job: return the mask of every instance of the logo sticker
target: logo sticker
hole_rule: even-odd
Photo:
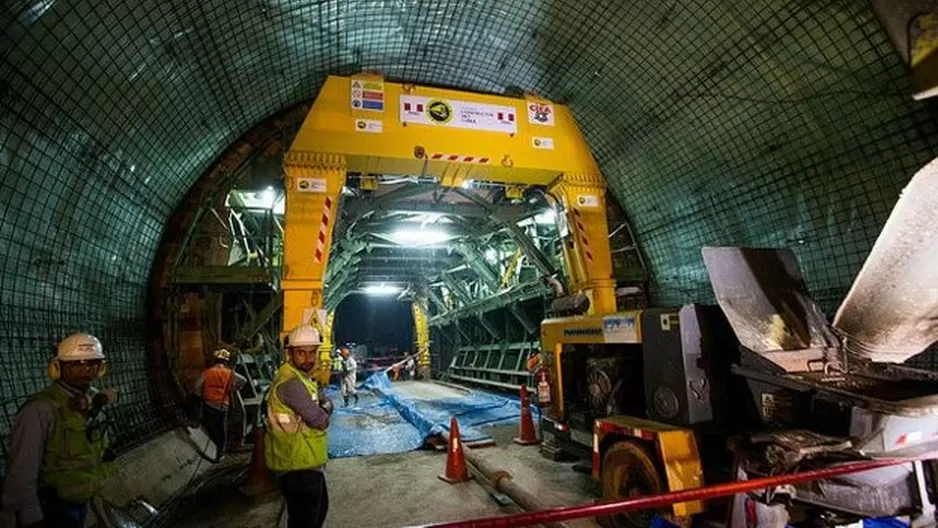
[[[578,195],[576,199],[576,205],[579,207],[599,207],[599,197],[595,195]]]
[[[554,149],[554,143],[552,138],[546,137],[532,137],[532,145],[535,149],[552,150]]]
[[[527,106],[529,123],[547,126],[554,126],[554,108],[552,104],[548,104],[530,101],[528,101]]]
[[[434,122],[442,124],[448,123],[453,118],[453,109],[449,104],[441,100],[431,100],[427,106],[427,116]]]
[[[383,125],[382,121],[378,120],[360,119],[355,120],[355,128],[357,132],[378,133],[382,133],[383,129]]]
[[[297,181],[297,190],[300,192],[325,193],[327,188],[327,183],[326,179],[314,178],[299,178]]]

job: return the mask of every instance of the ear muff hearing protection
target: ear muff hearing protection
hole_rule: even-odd
[[[54,358],[49,362],[48,369],[48,377],[53,381],[57,381],[61,379],[61,371],[62,369],[60,360]],[[97,378],[103,378],[107,373],[107,364],[106,360],[103,360],[99,366],[97,374]]]

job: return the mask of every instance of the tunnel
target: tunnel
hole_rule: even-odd
[[[121,2],[114,0],[13,0],[0,11],[0,343],[0,441],[6,461],[16,412],[28,397],[48,384],[47,365],[60,339],[79,331],[99,337],[107,357],[109,382],[121,392],[111,412],[117,454],[145,451],[187,420],[186,391],[203,365],[187,361],[180,347],[210,347],[208,338],[180,345],[188,310],[263,311],[271,293],[256,284],[242,301],[206,308],[205,277],[189,280],[179,296],[175,268],[184,257],[210,262],[219,246],[234,244],[220,228],[211,237],[205,232],[236,186],[247,196],[278,184],[284,155],[327,77],[376,72],[389,81],[511,97],[531,94],[570,108],[608,185],[610,230],[618,234],[614,262],[620,282],[639,285],[649,307],[715,302],[701,246],[786,247],[796,255],[810,293],[824,312],[831,316],[849,290],[902,191],[914,174],[938,156],[938,108],[925,94],[918,71],[934,33],[934,7],[921,2],[757,0],[609,1],[605,0],[505,2],[491,0],[379,1],[296,0]],[[453,334],[465,343],[502,335],[504,342],[535,342],[537,330],[526,331],[503,303],[486,316],[431,326],[433,371],[445,371],[459,353]],[[549,287],[516,300],[534,320],[545,316]],[[938,369],[938,357],[928,350],[908,362],[923,369]],[[201,256],[192,257],[192,230],[198,227],[205,236]],[[465,258],[449,250],[433,258]]]

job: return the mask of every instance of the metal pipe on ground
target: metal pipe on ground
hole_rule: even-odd
[[[464,449],[464,457],[467,463],[485,479],[492,483],[495,490],[506,495],[520,507],[529,512],[537,512],[547,510],[547,507],[515,481],[510,473],[506,470],[499,468],[476,452],[471,449]],[[548,528],[569,528],[566,524],[558,522],[539,523]],[[449,442],[448,433],[444,433],[443,436],[447,443]]]
[[[833,467],[812,470],[791,474],[757,478],[752,480],[732,482],[617,501],[607,501],[594,504],[586,504],[505,516],[474,519],[429,525],[422,528],[514,528],[583,518],[604,517],[626,512],[657,508],[694,500],[704,500],[789,484],[809,482],[846,474],[859,472],[918,461],[938,459],[938,450],[912,457],[852,462]]]

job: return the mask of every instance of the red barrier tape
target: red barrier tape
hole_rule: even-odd
[[[704,500],[787,484],[802,483],[852,473],[923,460],[938,459],[938,452],[931,452],[925,455],[908,458],[861,461],[848,463],[835,467],[812,470],[803,472],[714,485],[641,497],[620,501],[608,501],[505,516],[484,518],[428,525],[422,528],[509,528],[551,523],[582,518],[601,517],[632,511],[662,507],[677,503],[698,500]]]

